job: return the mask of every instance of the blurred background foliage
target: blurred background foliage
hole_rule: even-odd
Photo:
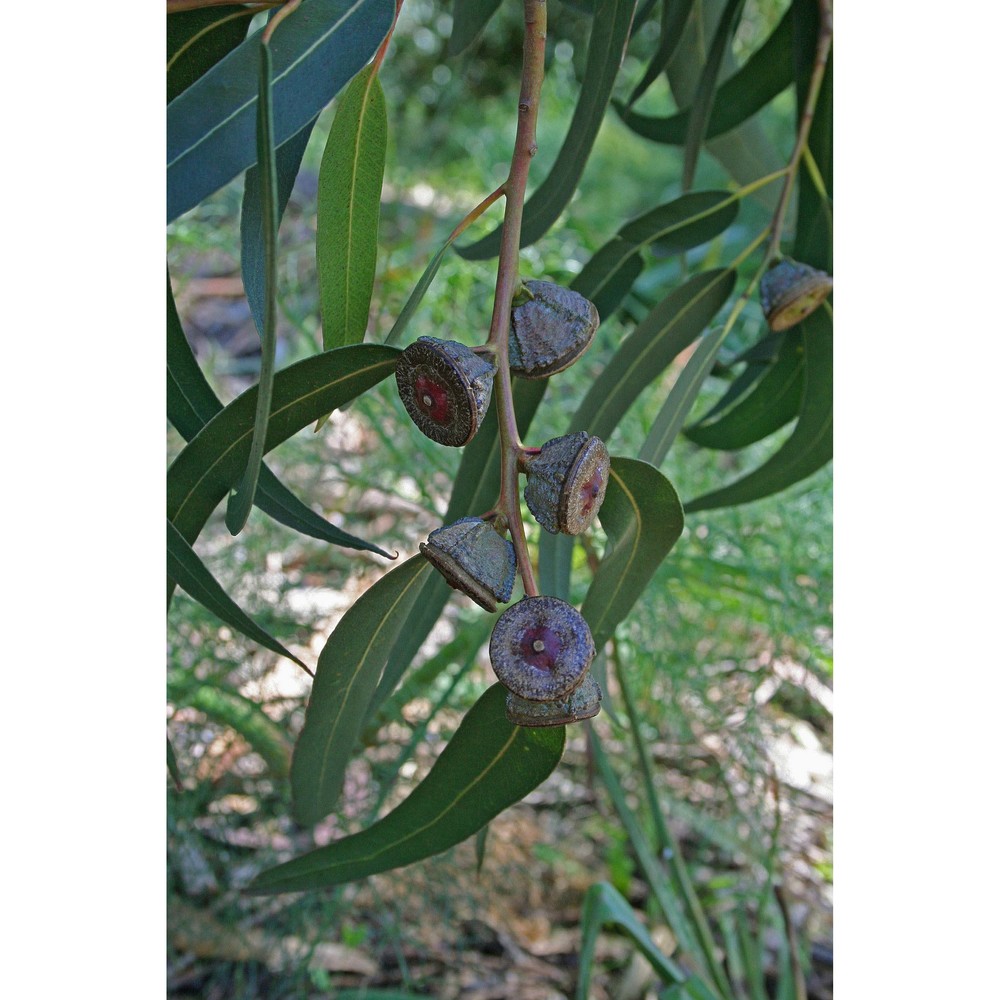
[[[407,869],[317,894],[246,900],[239,893],[254,874],[280,858],[361,828],[413,788],[492,676],[484,648],[490,620],[456,595],[397,693],[367,734],[368,751],[352,763],[339,813],[313,831],[298,829],[289,817],[287,762],[303,716],[309,680],[298,668],[228,629],[181,591],[171,605],[168,726],[180,784],[169,789],[170,994],[179,997],[349,996],[359,985],[437,996],[564,996],[573,991],[582,893],[603,878],[664,930],[621,823],[597,785],[583,727],[572,727],[565,762],[546,784],[491,825],[480,875],[472,843]],[[714,921],[722,928],[737,901],[761,924],[773,919],[755,901],[769,873],[781,873],[812,972],[810,989],[824,996],[818,977],[831,935],[832,564],[832,477],[829,467],[784,493],[748,505],[690,515],[680,541],[616,636],[615,653],[629,677],[660,800]],[[389,117],[389,145],[379,233],[379,258],[368,340],[383,340],[428,261],[463,215],[506,175],[514,133],[522,32],[520,3],[503,3],[479,40],[459,58],[446,57],[450,3],[406,0],[382,75]],[[270,454],[269,463],[284,482],[332,521],[405,558],[440,521],[461,454],[435,446],[414,430],[389,380],[337,413],[320,432],[304,431]],[[254,509],[248,530],[233,539],[218,510],[200,537],[198,553],[236,601],[279,640],[311,664],[342,613],[385,569],[379,556],[342,550],[288,530]],[[180,315],[203,369],[224,404],[254,382],[260,347],[239,280],[240,179],[170,225],[167,256]],[[557,226],[522,254],[522,275],[567,283],[625,220],[680,193],[681,150],[645,142],[608,112],[576,195]],[[638,316],[689,268],[732,257],[769,221],[767,206],[748,197],[735,224],[713,243],[646,269],[621,311],[602,325],[587,356],[552,383],[528,437],[532,445],[564,432],[566,417]],[[281,228],[279,366],[311,354],[320,343],[314,248],[316,175],[333,109],[327,109],[313,134]],[[552,1],[534,183],[546,175],[572,115],[590,23],[578,3]],[[496,265],[447,255],[407,334],[478,342],[488,327]],[[684,498],[697,496],[754,467],[777,448],[786,432],[737,454],[699,449],[681,438],[662,468]],[[613,684],[596,728],[650,837],[656,824],[641,798],[618,692]],[[643,970],[632,949],[607,934],[599,951],[592,996],[619,996]],[[609,442],[613,454],[636,455],[677,371],[642,394]],[[734,48],[737,63],[760,44],[786,8],[776,0],[748,0]],[[627,97],[656,44],[659,18],[650,16],[635,35],[615,90]],[[788,90],[756,118],[786,158],[794,131],[794,95]],[[746,309],[721,357],[730,359],[764,333],[760,310]],[[641,98],[638,109],[664,115],[674,108],[662,78]],[[732,187],[726,172],[707,155],[699,165],[696,187]],[[711,378],[693,416],[707,409],[725,383]],[[468,242],[494,228],[496,208],[468,232]],[[776,929],[763,936],[773,965],[782,946]],[[168,427],[171,459],[183,441]]]

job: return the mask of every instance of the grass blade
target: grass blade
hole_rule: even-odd
[[[343,616],[320,654],[302,732],[296,745],[291,774],[294,817],[302,825],[314,824],[332,811],[341,793],[344,776],[362,728],[364,712],[387,661],[390,649],[431,568],[424,556],[416,555],[384,576],[361,596]]]
[[[322,160],[318,177],[316,250],[324,346],[326,350],[363,341],[366,330],[376,269],[378,223],[387,138],[386,108],[382,90],[374,63],[361,70],[339,99]]]
[[[478,38],[500,6],[501,0],[455,0],[452,6],[452,16],[453,22],[451,34],[447,44],[447,57],[454,57],[461,54]]]
[[[178,217],[255,162],[256,72],[259,31],[243,42],[168,105],[167,114],[167,221]],[[391,26],[395,12],[395,0],[311,0],[285,19],[272,40],[274,72],[275,142],[280,145],[309,123],[369,60]]]
[[[528,794],[552,772],[560,760],[565,742],[565,727],[525,728],[507,723],[504,711],[507,690],[497,683],[487,690],[470,710],[425,779],[398,807],[367,829],[264,872],[251,883],[248,891],[255,894],[310,890],[352,881],[371,874],[397,868],[441,852],[473,835],[499,813]]]

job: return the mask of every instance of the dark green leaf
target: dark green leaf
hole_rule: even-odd
[[[212,511],[246,467],[258,389],[254,385],[209,421],[172,463],[167,476],[167,515],[188,542],[192,544]],[[393,372],[399,351],[379,345],[357,345],[320,354],[290,366],[276,375],[265,451],[271,449],[324,414],[330,412],[384,379]]]
[[[261,183],[257,164],[247,170],[245,181],[241,214],[241,271],[246,296],[258,330],[263,333],[264,325],[265,297],[264,218],[261,200]],[[305,150],[316,122],[315,118],[275,150],[275,161],[277,176],[277,200],[279,224],[292,192]]]
[[[735,128],[771,101],[793,81],[792,15],[790,10],[783,17],[770,36],[739,70],[718,88],[704,136],[709,141]],[[614,107],[624,122],[639,135],[664,144],[683,145],[689,129],[691,110],[687,109],[664,119],[637,113],[616,101]],[[793,7],[802,2],[795,0]]]
[[[363,725],[364,712],[382,672],[392,646],[427,576],[433,571],[423,555],[416,555],[384,576],[356,601],[337,625],[319,658],[302,732],[296,745],[291,772],[294,816],[302,825],[314,824],[333,810],[341,793],[344,776]]]
[[[735,272],[729,269],[715,269],[698,274],[670,293],[656,305],[625,341],[599,376],[595,379],[572,421],[571,431],[585,430],[607,441],[623,415],[634,403],[643,389],[656,379],[684,348],[693,342],[729,297],[735,281]]]
[[[167,114],[167,221],[182,214],[255,162],[256,69],[258,60],[259,33],[252,35],[168,105]],[[301,130],[370,59],[392,24],[396,6],[393,0],[310,0],[288,17],[275,32],[271,43],[274,71],[275,142],[280,145]]]
[[[683,969],[677,965],[657,948],[644,924],[640,921],[624,897],[607,882],[593,884],[585,895],[580,921],[582,935],[579,960],[579,975],[576,994],[577,1000],[587,1000],[590,996],[590,981],[598,936],[603,926],[611,923],[628,936],[652,965],[661,982],[665,984],[683,983],[687,977]]]
[[[501,0],[454,0],[452,7],[453,26],[447,47],[447,57],[453,57],[462,53],[477,39],[500,6]]]
[[[805,372],[800,415],[793,432],[775,454],[758,468],[730,485],[699,497],[685,506],[688,512],[742,504],[776,493],[800,481],[827,464],[833,453],[833,407],[832,374],[833,366],[832,311],[824,305],[800,324],[803,339]]]
[[[663,0],[662,6],[660,34],[657,48],[652,57],[643,76],[628,98],[627,106],[631,107],[665,69],[673,55],[693,6],[694,0]]]
[[[226,514],[226,527],[235,535],[244,527],[254,502],[264,453],[273,387],[276,354],[277,292],[277,237],[278,219],[277,170],[275,158],[272,98],[272,64],[270,46],[262,43],[259,47],[260,59],[257,136],[263,227],[265,288],[263,328],[261,332],[262,350],[255,423],[247,466],[241,479],[229,497]]]
[[[178,12],[167,16],[167,102],[171,101],[206,72],[244,39],[255,12],[239,4]]]
[[[168,772],[173,781],[177,791],[183,791],[183,785],[182,776],[179,769],[174,749],[168,735],[167,740],[167,762]]]
[[[610,316],[620,305],[643,270],[644,262],[638,248],[616,236],[594,254],[573,281],[571,287],[594,303],[602,320]]]
[[[727,0],[714,35],[705,65],[702,70],[689,113],[688,125],[685,139],[682,187],[685,191],[692,186],[698,158],[706,133],[712,106],[715,100],[716,90],[724,55],[729,48],[731,40],[746,0]]]
[[[378,225],[387,136],[385,101],[374,64],[368,65],[354,79],[339,100],[319,171],[316,246],[324,348],[330,349],[363,341],[367,325],[376,267]]]
[[[804,366],[801,330],[795,328],[787,334],[777,357],[753,390],[716,420],[687,428],[684,434],[694,443],[702,447],[730,450],[736,450],[762,439],[782,427],[798,414],[801,400]]]
[[[398,868],[441,852],[471,836],[507,807],[519,801],[549,775],[562,757],[566,727],[528,728],[513,726],[505,718],[506,689],[495,683],[473,706],[429,773],[405,801],[370,828],[264,872],[251,883],[248,891],[255,894],[310,890],[352,881],[377,872]]]
[[[711,423],[745,397],[769,369],[770,365],[766,362],[754,361],[747,364],[742,372],[730,383],[725,391],[707,413],[696,423],[691,427],[700,427],[704,424]],[[713,367],[713,374],[718,374],[717,370]]]
[[[601,525],[608,537],[608,543],[583,604],[582,613],[589,623],[598,650],[611,638],[617,625],[625,618],[682,532],[685,519],[680,501],[671,483],[654,467],[638,460],[616,457],[612,461],[607,492],[599,514]]]
[[[205,378],[185,337],[174,303],[168,276],[167,291],[167,417],[186,440],[190,441],[223,407]],[[366,550],[391,558],[387,552],[332,525],[292,494],[264,464],[261,469],[255,504],[272,518],[301,533],[345,547]]]
[[[305,668],[301,660],[286,649],[280,642],[259,626],[232,600],[170,520],[167,520],[167,570],[170,577],[193,598],[224,622],[261,645],[289,659]]]
[[[550,173],[525,203],[520,240],[521,247],[532,244],[545,234],[568,204],[577,186],[601,124],[624,53],[637,0],[598,0],[595,12],[580,95],[565,139]],[[465,259],[486,259],[498,255],[500,244],[500,228],[475,243],[457,249]]]

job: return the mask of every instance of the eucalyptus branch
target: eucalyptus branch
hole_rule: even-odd
[[[387,49],[392,37],[397,23],[403,0],[396,0],[396,9],[393,21],[374,58],[374,73],[378,72],[384,59]]]
[[[766,256],[768,262],[778,256],[784,220],[790,201],[799,163],[805,151],[832,42],[832,0],[819,0],[820,22],[813,68],[800,120],[795,144],[787,168],[787,173],[771,225],[771,237]]]
[[[261,37],[262,44],[268,45],[277,27],[300,6],[302,0],[288,0],[268,23]]]
[[[506,200],[493,311],[488,342],[494,353],[497,372],[494,380],[501,450],[501,487],[498,508],[506,514],[526,596],[535,596],[539,593],[532,568],[521,515],[518,477],[519,459],[523,450],[518,431],[514,409],[508,353],[508,338],[512,303],[518,279],[521,224],[530,162],[537,150],[536,131],[539,98],[543,78],[547,15],[546,0],[524,0],[524,16],[525,28],[521,88],[518,106],[518,124],[509,174],[503,186]]]

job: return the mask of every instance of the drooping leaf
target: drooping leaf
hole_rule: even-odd
[[[366,330],[376,268],[378,223],[387,138],[385,102],[375,66],[371,63],[357,75],[339,99],[319,170],[316,247],[324,346],[326,350],[363,341]]]
[[[652,965],[662,984],[675,984],[684,983],[687,977],[683,969],[666,956],[657,948],[645,926],[640,921],[625,898],[607,882],[593,884],[585,895],[580,919],[581,939],[579,962],[579,975],[576,994],[577,1000],[587,1000],[590,996],[590,983],[598,935],[605,925],[612,924],[628,936]]]
[[[244,527],[254,502],[264,452],[273,388],[276,355],[277,293],[277,237],[278,219],[277,170],[275,157],[272,97],[272,64],[270,46],[261,42],[259,49],[260,58],[257,136],[263,228],[265,288],[263,326],[261,330],[261,360],[254,428],[246,470],[228,499],[225,521],[229,531],[235,535]]]
[[[257,894],[308,890],[339,884],[386,870],[398,868],[441,852],[471,836],[507,807],[523,798],[552,772],[561,757],[565,739],[565,727],[529,728],[513,726],[505,718],[506,689],[496,683],[474,704],[429,773],[404,802],[367,829],[264,872],[251,883],[248,891]]]
[[[656,305],[623,343],[611,360],[592,384],[571,423],[571,431],[583,430],[607,440],[623,415],[636,400],[641,391],[657,378],[682,350],[695,340],[730,296],[735,280],[735,272],[725,267],[699,273],[671,292]]]
[[[714,35],[705,65],[702,70],[689,113],[688,127],[685,137],[682,188],[687,191],[692,185],[698,158],[705,137],[711,109],[715,100],[718,79],[724,55],[729,48],[731,40],[746,0],[727,0]]]
[[[598,649],[612,636],[616,627],[627,615],[682,532],[685,519],[679,498],[671,483],[655,467],[634,459],[615,457],[612,462],[607,492],[599,514],[601,525],[608,537],[607,546],[582,606],[582,613],[587,620]]]
[[[566,137],[549,174],[524,204],[520,243],[522,247],[532,244],[545,234],[568,204],[578,184],[604,115],[625,50],[637,0],[598,0],[594,16],[581,91]],[[467,259],[486,259],[498,255],[500,244],[500,230],[498,229],[475,243],[458,248],[459,254]]]
[[[805,374],[800,414],[794,430],[778,451],[758,468],[728,486],[701,496],[685,505],[688,512],[742,504],[779,492],[802,480],[824,466],[833,456],[833,402],[832,379],[833,364],[832,311],[825,305],[800,323],[803,340]]]
[[[171,464],[167,477],[167,515],[188,542],[193,543],[210,514],[245,468],[250,447],[257,394],[255,385],[242,394],[208,422]],[[276,374],[265,451],[274,447],[325,413],[330,412],[384,379],[393,372],[399,351],[379,345],[357,345],[319,354],[290,366]]]
[[[602,320],[613,314],[628,294],[644,268],[644,261],[637,247],[616,236],[597,251],[572,282],[571,287],[593,302]]]
[[[701,447],[729,450],[736,450],[762,439],[782,427],[798,414],[801,399],[804,366],[801,330],[793,329],[786,335],[779,353],[752,391],[717,419],[707,423],[703,422],[684,430],[685,436]]]
[[[241,271],[245,293],[258,330],[262,334],[264,327],[265,297],[265,266],[264,221],[259,168],[256,163],[247,170],[241,212]],[[277,204],[279,224],[292,192],[305,150],[316,122],[315,118],[302,129],[275,150],[275,160],[277,183]]]
[[[167,570],[170,577],[195,600],[214,614],[221,620],[252,640],[305,668],[305,664],[269,633],[255,622],[235,603],[172,523],[167,520]]]
[[[719,86],[705,132],[704,139],[711,140],[734,129],[766,105],[791,84],[793,78],[792,9],[782,17],[770,36],[739,70]],[[657,117],[638,113],[619,102],[614,102],[614,107],[625,124],[640,136],[664,144],[683,145],[689,130],[691,108],[667,117]],[[802,1],[794,0],[793,8]]]
[[[244,39],[255,12],[239,4],[178,12],[167,15],[167,99],[168,103],[191,85]]]
[[[392,570],[364,593],[343,616],[320,654],[302,731],[293,756],[291,775],[294,817],[302,825],[314,824],[333,810],[341,793],[344,776],[363,725],[364,713],[396,638],[427,576],[433,571],[423,555],[417,555]]]
[[[256,161],[255,127],[259,33],[253,34],[169,104],[167,111],[167,221],[184,213]],[[308,0],[276,29],[270,45],[273,57],[274,138],[278,146],[303,129],[369,60],[394,21],[395,0]]]
[[[454,57],[462,53],[477,39],[500,6],[501,0],[455,0],[452,6],[452,31],[447,44],[447,57]]]
[[[178,705],[191,706],[202,712],[212,721],[229,727],[241,735],[264,760],[274,777],[284,780],[288,776],[291,751],[284,730],[267,715],[258,703],[225,686],[202,682],[192,674],[178,671],[168,675],[168,697]]]
[[[629,97],[626,106],[631,107],[646,91],[649,87],[665,69],[673,55],[680,40],[683,29],[695,0],[662,0],[660,33],[657,48],[652,57],[643,76],[636,85]]]
[[[167,418],[189,442],[223,407],[206,380],[186,339],[175,307],[168,275],[167,290]],[[272,518],[301,533],[345,547],[370,551],[392,559],[383,549],[337,528],[307,506],[279,481],[267,466],[262,465],[255,504]]]

